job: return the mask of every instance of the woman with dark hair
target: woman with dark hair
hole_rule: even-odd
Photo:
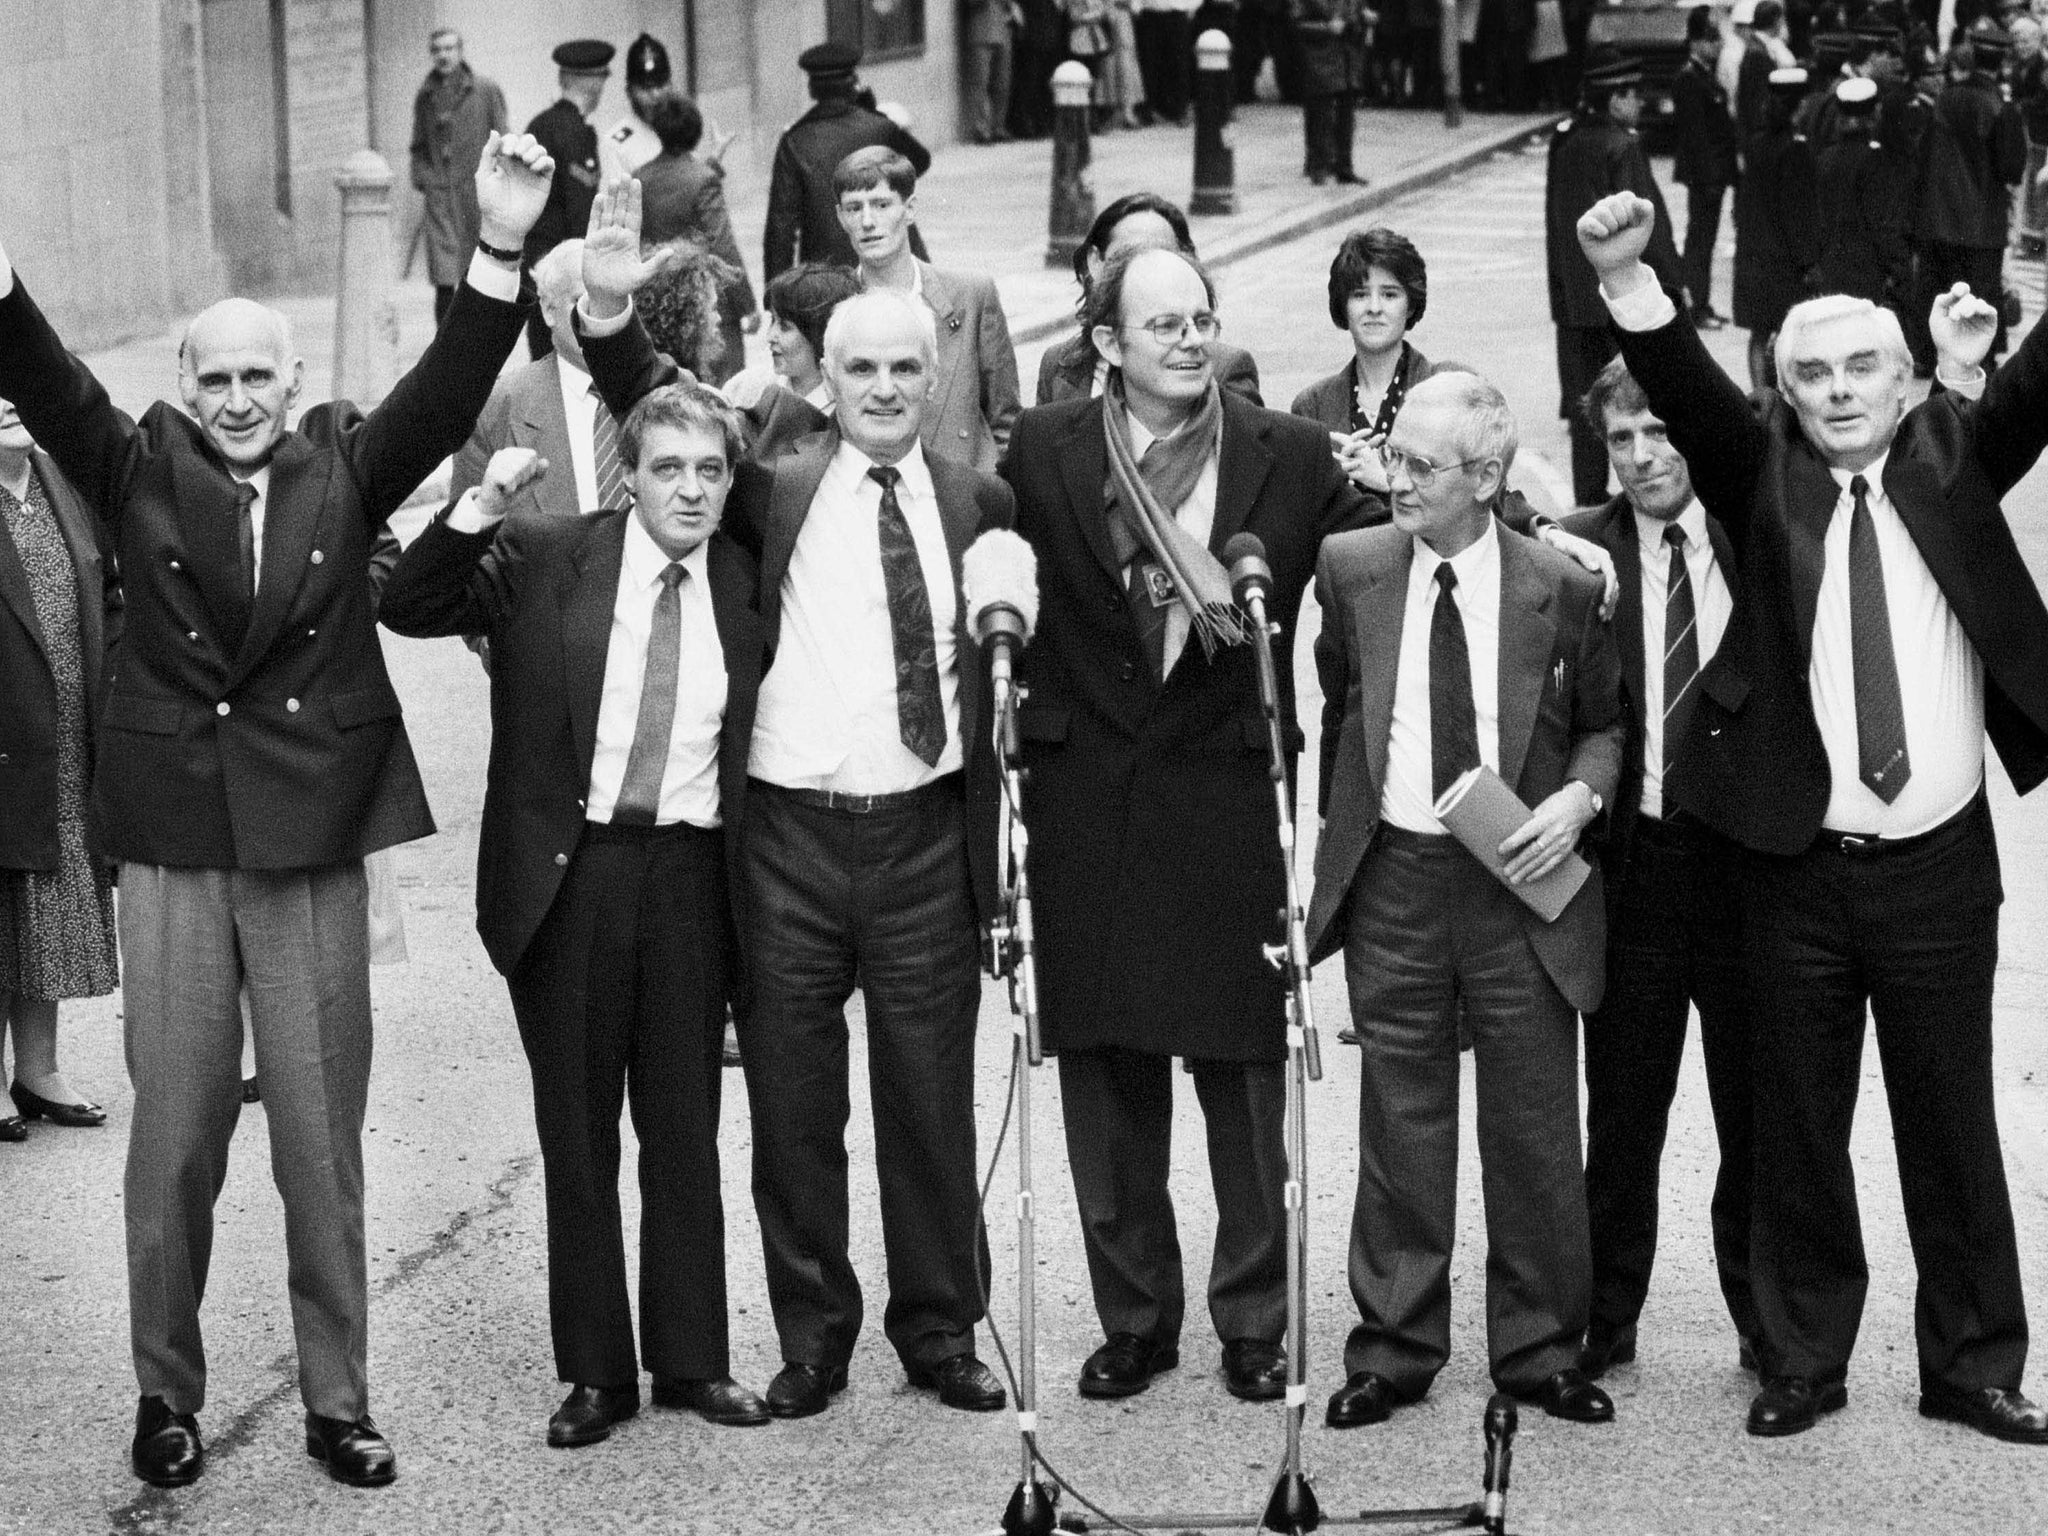
[[[11,1029],[15,1061],[10,1093],[18,1114],[0,1118],[0,1142],[26,1139],[25,1120],[47,1119],[63,1127],[102,1125],[106,1111],[74,1092],[56,1067],[58,1000],[110,994],[119,980],[109,871],[86,850],[86,804],[92,769],[92,728],[111,618],[93,519],[88,509],[33,442],[10,403],[0,399],[0,1031]]]
[[[753,371],[730,382],[727,393],[742,410],[748,429],[750,457],[758,462],[772,459],[798,439],[828,426],[832,402],[822,372],[825,327],[839,304],[862,291],[858,277],[848,269],[807,262],[782,272],[768,283],[762,297],[767,318],[767,341],[775,378],[768,380]]]
[[[1336,372],[1303,390],[1290,407],[1293,414],[1320,422],[1329,432],[1335,457],[1373,508],[1375,522],[1390,517],[1386,473],[1373,449],[1389,432],[1410,387],[1440,369],[1405,339],[1424,315],[1428,299],[1427,264],[1411,241],[1387,227],[1377,226],[1347,234],[1329,268],[1328,311],[1333,323],[1351,337],[1354,356]]]
[[[643,187],[642,239],[650,246],[684,240],[723,263],[718,282],[718,351],[704,350],[699,375],[720,384],[745,367],[744,334],[759,325],[756,303],[723,194],[723,166],[699,159],[695,153],[704,133],[704,118],[694,101],[679,93],[668,93],[653,105],[649,122],[662,143],[661,154],[634,173]],[[695,367],[690,359],[677,358],[681,365]]]
[[[1156,248],[1180,251],[1192,258],[1197,255],[1185,213],[1176,204],[1152,192],[1137,192],[1120,197],[1101,209],[1071,261],[1081,290],[1076,312],[1085,307],[1093,282],[1114,257],[1128,250]],[[1102,394],[1107,368],[1084,327],[1072,338],[1048,348],[1041,358],[1037,384],[1036,405]],[[1247,351],[1220,341],[1209,342],[1219,386],[1261,406],[1257,365]]]

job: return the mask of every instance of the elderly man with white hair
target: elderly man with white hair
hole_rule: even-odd
[[[1915,1312],[1921,1411],[2012,1442],[2048,1443],[2048,1413],[2021,1394],[2028,1328],[1993,1099],[1992,1004],[2002,889],[1983,766],[1987,733],[2021,794],[2048,779],[2048,616],[1999,505],[2048,445],[2048,330],[2038,326],[2008,364],[1984,378],[1996,314],[1960,284],[1935,300],[1930,320],[1943,388],[1909,411],[1910,357],[1896,316],[1864,300],[1833,295],[1794,306],[1778,335],[1780,387],[1755,409],[1710,357],[1640,259],[1655,213],[1641,198],[1602,198],[1579,221],[1579,237],[1611,307],[1629,367],[1690,466],[1699,501],[1726,526],[1743,579],[1720,649],[1699,674],[1699,698],[1666,785],[1676,805],[1745,849],[1744,930],[1754,1011],[1756,1190],[1752,1250],[1762,1384],[1747,1419],[1753,1435],[1797,1434],[1846,1403],[1846,1374],[1868,1285],[1849,1147],[1867,1010],[1875,1023],[1918,1282]]]

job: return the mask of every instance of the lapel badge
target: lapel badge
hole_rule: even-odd
[[[1148,562],[1142,567],[1147,594],[1153,607],[1157,608],[1169,606],[1177,599],[1177,589],[1175,583],[1166,571],[1157,564]]]
[[[962,318],[957,313],[948,317],[948,325],[950,330],[956,332],[960,330],[962,326]]]

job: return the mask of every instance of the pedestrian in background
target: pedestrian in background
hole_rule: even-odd
[[[2007,37],[1995,24],[1986,24],[1950,49],[1948,82],[1936,100],[1923,152],[1922,173],[1915,200],[1923,307],[1959,280],[2001,313],[1990,356],[1994,363],[2004,354],[2007,324],[2003,309],[2003,263],[2011,210],[2011,191],[2026,167],[2026,138],[2019,111],[2001,97],[2000,75],[2008,48]]]
[[[1191,19],[1201,0],[1135,0],[1134,23],[1147,105],[1153,118],[1176,127],[1186,126],[1191,105],[1194,33]]]
[[[634,174],[663,149],[653,118],[659,103],[674,92],[668,49],[657,39],[644,31],[628,46],[625,63],[625,87],[629,110],[604,133],[601,142],[602,171],[605,178]]]
[[[2043,186],[2043,172],[2048,169],[2048,60],[2043,57],[2043,33],[2040,21],[2024,14],[2011,22],[2012,57],[2009,75],[2012,102],[2019,111],[2028,146],[2026,165],[2020,182],[2014,248],[2020,256],[2036,260],[2048,252],[2048,187]]]
[[[1725,327],[1727,318],[1714,310],[1711,300],[1712,270],[1724,200],[1740,177],[1738,138],[1728,95],[1714,73],[1721,42],[1711,6],[1699,5],[1687,14],[1688,55],[1672,83],[1674,165],[1672,178],[1687,189],[1687,224],[1681,261],[1688,301],[1695,324],[1703,330]]]
[[[461,34],[453,27],[439,27],[428,39],[432,67],[415,96],[410,154],[410,182],[420,195],[429,280],[435,289],[434,312],[437,325],[444,318],[474,250],[479,222],[474,179],[475,168],[490,133],[509,126],[503,93],[494,81],[476,74],[464,60]]]
[[[1141,114],[1147,102],[1138,58],[1133,8],[1134,0],[1109,0],[1108,25],[1111,38],[1111,49],[1105,78],[1107,103],[1110,110],[1109,126],[1130,130],[1141,126]]]
[[[1770,343],[1791,306],[1814,291],[1819,250],[1814,157],[1810,146],[1794,127],[1794,113],[1806,94],[1808,75],[1802,67],[1774,70],[1767,75],[1760,131],[1745,143],[1745,171],[1736,196],[1737,245],[1733,280],[1733,323],[1748,332],[1747,359],[1751,388],[1769,388],[1773,379]]]
[[[1012,37],[1022,17],[1015,0],[967,0],[965,18],[968,71],[963,84],[963,108],[972,141],[978,144],[1005,142],[1011,137],[1007,125],[1011,91]]]
[[[1303,120],[1305,143],[1304,173],[1312,185],[1361,185],[1366,181],[1354,172],[1355,101],[1365,82],[1366,67],[1364,6],[1360,0],[1289,0],[1302,63]]]
[[[654,102],[652,123],[660,141],[660,153],[635,173],[643,188],[643,238],[652,245],[684,240],[725,265],[717,286],[715,326],[718,345],[694,372],[719,385],[745,367],[745,337],[760,325],[755,296],[731,222],[723,188],[723,164],[701,160],[695,153],[704,133],[704,120],[695,100],[672,90]]]

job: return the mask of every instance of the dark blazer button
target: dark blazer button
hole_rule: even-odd
[[[1121,594],[1112,593],[1106,600],[1107,611],[1114,613],[1121,611],[1126,604]]]
[[[1129,681],[1135,678],[1137,669],[1133,662],[1126,660],[1119,665],[1119,675],[1122,680]]]
[[[567,853],[558,853],[554,859],[555,864],[559,867],[565,866],[569,862]]]

